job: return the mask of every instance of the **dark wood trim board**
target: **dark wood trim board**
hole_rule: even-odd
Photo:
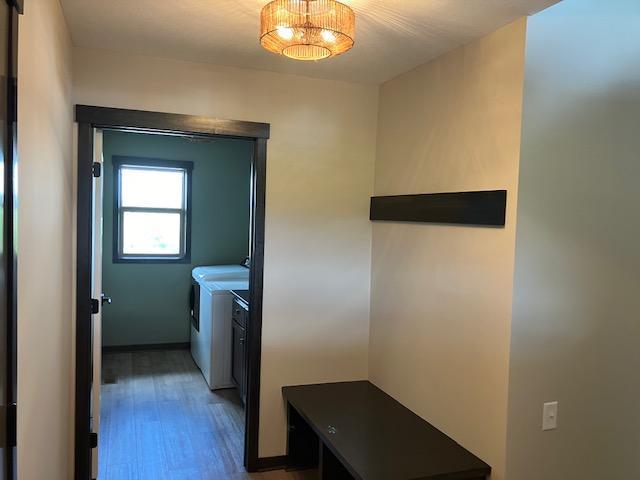
[[[17,12],[17,13],[22,14],[24,13],[24,0],[7,0],[7,4],[14,6]]]
[[[263,282],[264,258],[265,224],[266,170],[267,139],[255,139],[252,167],[251,234],[251,252],[249,306],[249,326],[247,332],[247,346],[249,353],[249,359],[247,369],[246,427],[245,432],[245,465],[249,471],[256,471],[259,467],[258,462],[259,456],[258,445],[260,405],[261,348],[262,342]]]
[[[5,119],[2,128],[3,145],[0,149],[3,154],[0,165],[3,171],[2,227],[3,259],[2,272],[0,272],[0,296],[4,302],[0,317],[0,325],[2,329],[0,350],[2,357],[3,378],[1,384],[3,395],[0,401],[0,423],[3,448],[0,471],[3,479],[16,479],[18,475],[17,470],[17,433],[18,399],[17,336],[18,330],[17,315],[18,293],[18,261],[19,255],[16,235],[19,213],[19,199],[18,178],[15,173],[19,171],[18,130],[18,64],[20,15],[23,11],[21,0],[7,0],[4,6],[3,19],[6,27],[3,31],[2,47],[5,55],[4,74],[2,88],[5,102],[0,102],[0,110]]]
[[[123,130],[138,130],[142,131],[182,135],[189,134],[201,134],[207,136],[219,136],[248,139],[268,139],[270,135],[270,125],[265,123],[220,119],[198,116],[168,113],[153,112],[82,105],[76,105],[75,118],[77,123],[87,123],[99,128],[115,128]]]
[[[214,136],[252,140],[254,144],[252,164],[251,260],[250,283],[250,323],[248,331],[248,382],[246,407],[245,452],[244,460],[247,471],[256,471],[261,467],[258,455],[258,436],[260,408],[260,374],[262,331],[262,308],[265,228],[266,158],[270,124],[230,120],[225,120],[187,115],[76,105],[75,116],[78,126],[77,229],[76,366],[75,419],[75,453],[74,480],[89,480],[91,476],[90,411],[91,403],[92,359],[91,268],[91,246],[92,171],[94,140],[94,129],[99,128],[191,136],[195,135]]]
[[[277,470],[284,469],[287,465],[287,455],[279,456],[267,457],[259,458],[258,463],[258,471],[264,471]]]
[[[93,363],[92,352],[91,268],[92,236],[92,170],[94,139],[94,129],[90,124],[80,123],[78,128],[77,203],[76,286],[76,352],[75,405],[75,455],[74,468],[76,480],[87,480],[91,475],[91,448],[90,444],[91,424],[91,402],[92,368]]]
[[[501,227],[505,225],[507,193],[506,190],[483,191],[440,193],[371,197],[370,220],[378,221],[421,222],[430,223],[476,225]]]

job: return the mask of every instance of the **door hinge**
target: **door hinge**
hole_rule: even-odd
[[[92,298],[91,301],[91,313],[94,314],[98,314],[100,309],[100,301]]]
[[[94,432],[90,432],[89,437],[89,445],[92,450],[98,446],[98,434]]]
[[[7,406],[7,440],[9,448],[17,446],[17,407],[16,403],[12,403]]]
[[[96,178],[101,176],[102,165],[98,162],[94,162],[92,166],[92,169],[93,177],[97,177]]]

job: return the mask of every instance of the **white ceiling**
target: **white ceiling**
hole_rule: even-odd
[[[260,47],[258,40],[260,10],[267,0],[61,0],[75,46],[104,49],[184,60],[299,74],[307,76],[368,83],[380,83],[498,28],[521,16],[539,11],[559,0],[342,0],[357,11],[356,47],[342,56],[313,63],[298,62],[267,52]]]

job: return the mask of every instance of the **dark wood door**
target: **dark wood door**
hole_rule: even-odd
[[[17,66],[18,14],[22,5],[15,0],[0,1],[0,160],[4,182],[2,186],[3,192],[0,196],[2,207],[2,220],[0,224],[2,243],[0,267],[0,447],[2,451],[0,458],[0,479],[16,479],[15,469],[16,455],[16,340],[17,246],[16,237],[17,211]]]

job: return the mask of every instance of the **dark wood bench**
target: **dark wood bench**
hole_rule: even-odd
[[[491,467],[443,433],[416,415],[368,381],[350,382],[284,387],[283,395],[287,403],[288,421],[288,435],[287,458],[289,469],[320,468],[320,479],[327,480],[454,480],[483,480],[491,473]]]

